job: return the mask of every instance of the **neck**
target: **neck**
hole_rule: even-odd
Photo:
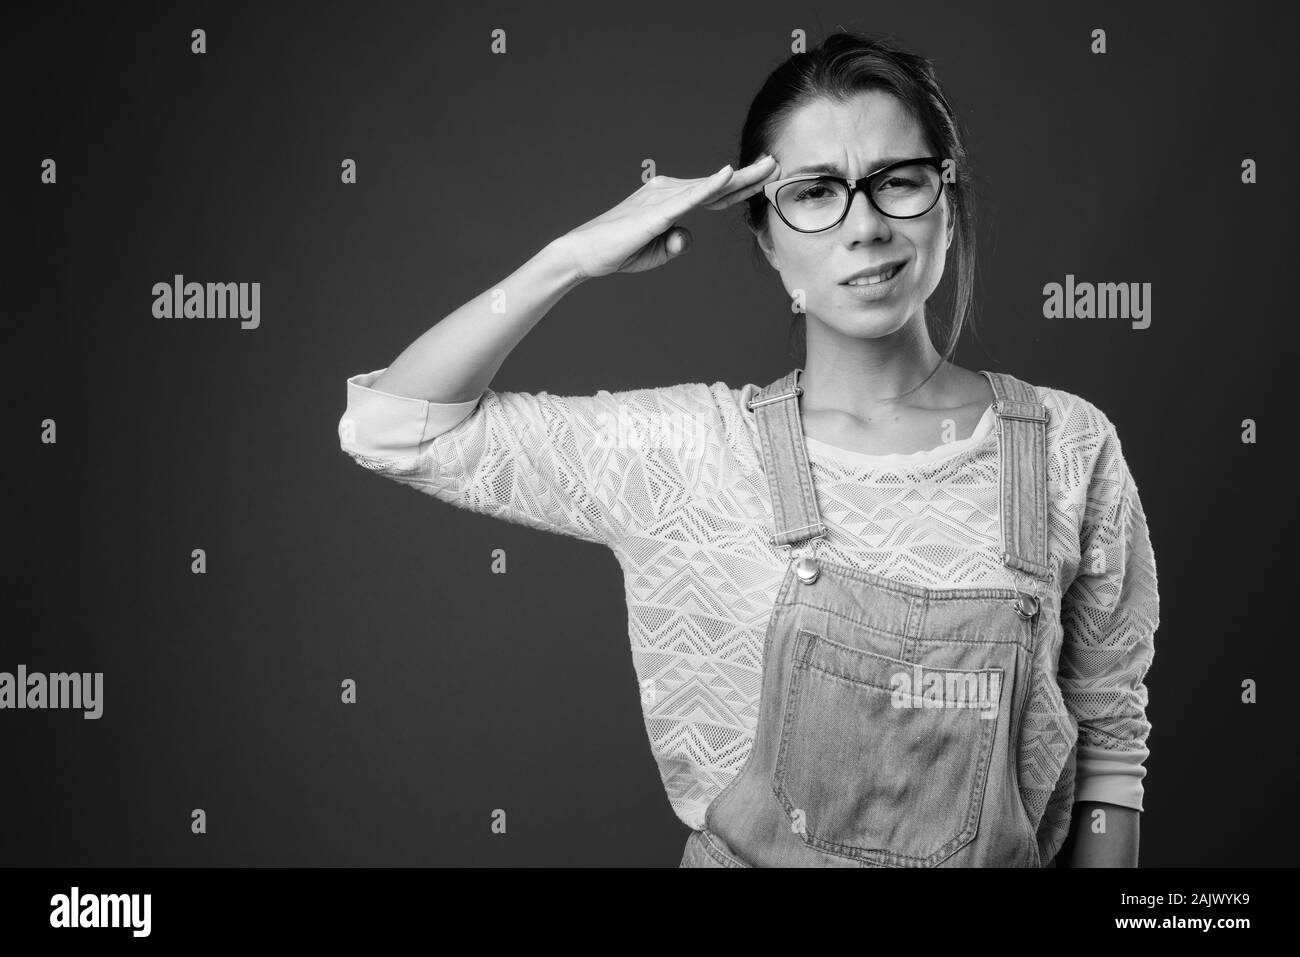
[[[847,336],[810,317],[806,317],[807,357],[799,381],[804,391],[801,402],[803,411],[835,410],[845,412],[866,420],[880,409],[898,404],[916,407],[942,406],[951,364],[944,361],[933,345],[924,324],[923,314],[919,311],[904,327],[885,337],[870,339]],[[921,388],[900,400],[893,398],[917,385],[937,367],[941,367]]]

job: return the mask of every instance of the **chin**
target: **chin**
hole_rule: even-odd
[[[907,314],[895,309],[865,309],[855,312],[840,311],[829,321],[819,318],[820,322],[834,332],[846,337],[861,339],[874,339],[887,337],[898,332],[907,325]]]

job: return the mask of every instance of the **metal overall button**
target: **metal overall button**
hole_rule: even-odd
[[[810,585],[816,582],[820,573],[818,562],[815,556],[816,544],[819,539],[813,539],[805,544],[791,550],[791,558],[797,558],[795,565],[795,571],[797,576],[802,583]]]
[[[1033,618],[1038,612],[1040,608],[1040,602],[1037,596],[1022,593],[1019,599],[1014,603],[1013,607],[1018,616],[1027,620]]]

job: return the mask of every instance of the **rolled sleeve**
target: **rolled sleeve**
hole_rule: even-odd
[[[1101,802],[1142,811],[1144,793],[1143,782],[1146,772],[1144,765],[1147,754],[1145,750],[1118,754],[1112,754],[1098,749],[1081,747],[1077,761],[1075,802]]]
[[[343,449],[372,457],[381,457],[403,454],[449,431],[474,412],[481,397],[458,403],[438,403],[416,398],[396,395],[372,388],[372,384],[387,368],[355,375],[347,379],[347,410],[340,421],[339,432]]]

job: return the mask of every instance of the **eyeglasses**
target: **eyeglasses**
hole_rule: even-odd
[[[824,231],[840,224],[846,217],[856,190],[863,190],[873,208],[886,217],[898,219],[916,218],[930,211],[943,193],[942,157],[921,157],[892,164],[856,180],[825,174],[801,174],[772,182],[763,187],[764,195],[786,225],[797,231],[808,233]]]

